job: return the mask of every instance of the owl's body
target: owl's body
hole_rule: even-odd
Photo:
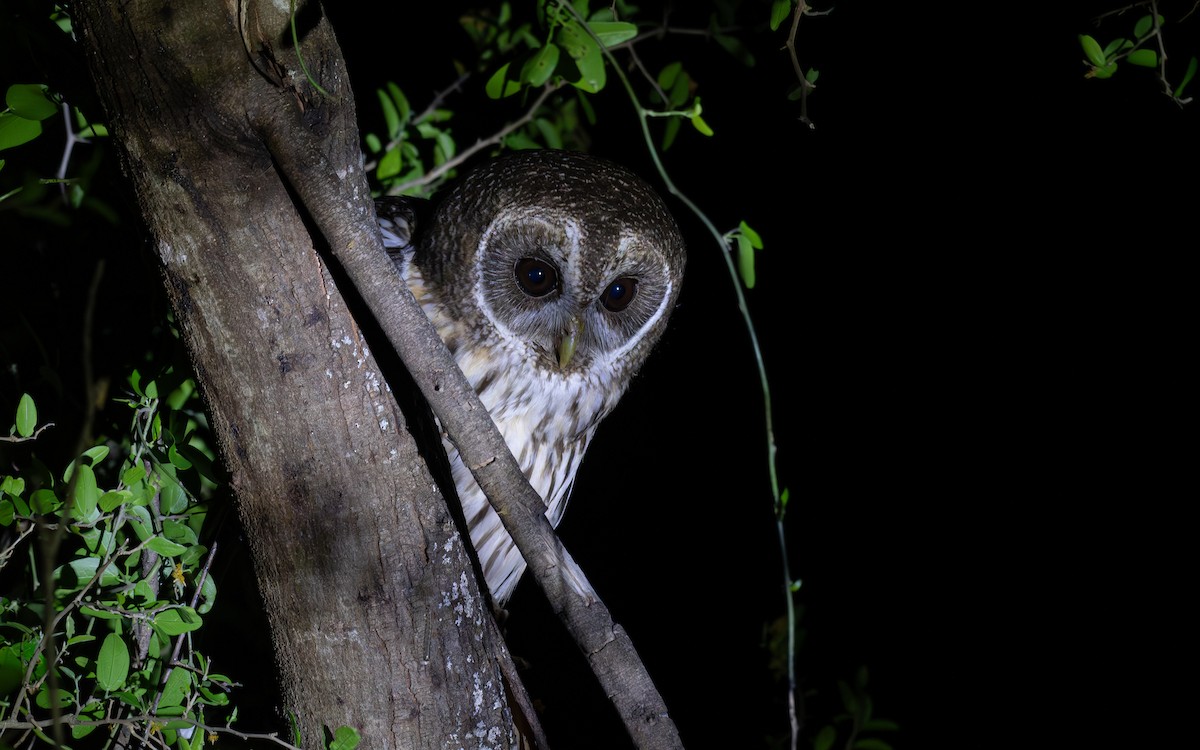
[[[384,236],[407,283],[492,418],[529,481],[547,505],[547,517],[555,527],[561,519],[578,467],[600,421],[613,409],[664,328],[677,299],[684,263],[683,242],[666,208],[650,188],[626,170],[584,155],[557,151],[525,151],[502,158],[472,173],[442,201],[427,225],[416,221],[403,200],[381,199],[378,206]],[[525,569],[525,563],[452,443],[444,443],[470,535],[494,601],[503,607]]]

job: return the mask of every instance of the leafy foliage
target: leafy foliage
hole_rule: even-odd
[[[1164,48],[1164,30],[1167,20],[1157,12],[1157,2],[1144,3],[1156,12],[1139,17],[1134,24],[1131,37],[1118,37],[1103,45],[1093,35],[1079,34],[1079,41],[1085,56],[1085,63],[1088,67],[1085,77],[1101,80],[1111,78],[1117,71],[1122,60],[1136,66],[1158,70],[1158,75],[1166,93],[1180,105],[1190,102],[1192,97],[1184,97],[1184,92],[1200,66],[1196,56],[1192,56],[1181,79],[1173,85],[1169,80],[1166,69],[1166,54],[1160,57],[1159,50]]]
[[[206,734],[194,729],[218,717],[233,720],[230,696],[235,681],[218,671],[190,642],[216,598],[217,588],[208,571],[210,548],[202,541],[209,512],[209,498],[218,479],[193,381],[170,370],[149,381],[134,370],[124,402],[131,413],[128,434],[120,444],[104,442],[87,449],[61,471],[53,471],[36,459],[36,407],[27,393],[20,399],[11,433],[26,453],[18,465],[28,468],[0,479],[0,523],[4,528],[0,570],[10,584],[0,602],[0,625],[5,644],[0,650],[0,707],[11,731],[42,736],[44,720],[54,717],[78,740],[100,729],[105,733],[130,732],[144,739],[156,734],[164,744],[190,748],[204,747]],[[48,577],[31,564],[17,571],[8,567],[15,560],[33,560],[39,553],[47,558]]]

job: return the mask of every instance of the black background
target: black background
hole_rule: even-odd
[[[1163,428],[1190,429],[1177,393],[1194,340],[1175,333],[1192,310],[1186,259],[1195,248],[1197,105],[1181,109],[1163,96],[1151,72],[1125,67],[1113,81],[1087,80],[1077,37],[1109,3],[1093,2],[1057,10],[849,3],[801,24],[801,59],[822,72],[808,111],[817,128],[799,123],[781,32],[745,31],[759,64],[747,70],[703,37],[675,38],[643,52],[650,66],[681,58],[697,81],[713,139],[684,130],[663,159],[675,181],[724,231],[744,219],[764,236],[756,289],[746,292],[771,382],[780,483],[792,494],[786,531],[805,634],[797,665],[813,731],[837,711],[835,684],[866,664],[877,715],[900,722],[895,748],[955,745],[1031,722],[1096,682],[1111,689],[1111,711],[1125,713],[1125,692],[1145,685],[1112,677],[1124,660],[1111,652],[1162,601],[1178,601],[1165,575],[1182,567],[1187,546],[1173,507],[1183,498],[1162,480],[1184,453]],[[779,547],[767,477],[763,405],[751,347],[719,248],[682,204],[670,202],[690,245],[682,302],[654,356],[601,429],[580,471],[560,534],[642,654],[689,748],[760,747],[785,736],[784,688],[768,671],[763,628],[784,613]],[[418,109],[456,77],[450,59],[471,55],[456,19],[469,2],[331,5],[328,9],[350,67],[364,130],[382,129],[373,88],[393,79]],[[628,743],[577,653],[533,587],[525,581],[508,607],[510,644],[530,665],[529,680],[557,748],[623,747]],[[8,346],[28,322],[73,337],[86,273],[56,277],[50,298],[14,301],[3,342],[26,379],[5,372],[4,403],[14,403],[38,359]],[[657,182],[630,109],[612,84],[600,97],[592,148]],[[138,273],[155,284],[153,268],[129,268],[128,237],[98,233],[81,245],[66,234],[19,260],[62,269],[62,254],[46,251],[73,241],[79,270],[106,253],[115,295]],[[145,344],[121,337],[130,315],[162,321],[161,298],[109,299],[97,335],[114,374],[123,373]],[[462,143],[495,129],[474,79],[457,105],[455,132]],[[252,623],[254,599],[229,579],[212,617]],[[234,665],[265,644],[228,638],[213,655]],[[1146,662],[1171,658],[1171,630],[1137,644]],[[1175,38],[1174,71],[1200,48],[1190,22]],[[1102,41],[1128,32],[1139,12],[1094,31]],[[243,717],[270,687],[248,676]],[[246,569],[248,554],[226,547],[228,570]],[[67,346],[54,367],[76,367]],[[704,25],[684,12],[679,25]],[[1,262],[19,268],[7,247]]]

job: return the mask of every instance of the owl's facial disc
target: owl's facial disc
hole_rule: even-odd
[[[522,257],[515,263],[514,278],[519,289],[530,298],[537,299],[563,293],[557,267],[551,262],[537,257]],[[573,315],[566,323],[555,348],[560,369],[565,369],[574,355],[583,324],[581,319]]]

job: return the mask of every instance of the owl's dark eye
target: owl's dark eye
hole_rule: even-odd
[[[611,283],[601,295],[601,301],[605,308],[612,312],[619,312],[625,309],[632,301],[636,295],[637,287],[637,280],[631,277],[622,277]]]
[[[554,266],[543,260],[535,258],[521,258],[515,266],[515,275],[517,283],[524,292],[533,297],[542,297],[557,289],[558,283],[558,275]]]

